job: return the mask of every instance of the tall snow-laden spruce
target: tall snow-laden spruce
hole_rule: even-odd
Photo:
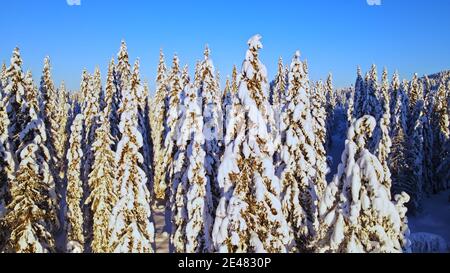
[[[6,101],[5,105],[10,123],[8,129],[9,140],[11,147],[11,153],[17,162],[16,154],[18,147],[20,144],[20,132],[26,127],[26,119],[27,113],[22,109],[24,108],[26,95],[24,79],[24,74],[22,68],[22,61],[19,48],[15,48],[10,61],[10,65],[6,72],[6,80],[7,84],[4,89],[5,96],[4,101]]]
[[[383,184],[384,171],[382,165],[376,156],[370,153],[367,147],[367,141],[370,137],[376,125],[375,119],[370,116],[365,116],[358,120],[355,120],[349,129],[344,151],[342,155],[342,162],[339,166],[337,174],[327,188],[320,206],[321,233],[319,235],[319,251],[326,252],[377,253],[381,252],[386,253],[409,251],[410,243],[408,239],[409,231],[407,223],[405,203],[409,201],[409,196],[405,193],[395,196],[395,202],[390,199],[390,189]]]
[[[280,198],[281,186],[278,178],[276,177],[272,157],[274,153],[273,140],[269,127],[267,115],[273,115],[267,96],[268,89],[266,67],[259,61],[258,52],[262,47],[260,40],[262,36],[256,35],[247,42],[249,47],[242,69],[242,77],[240,82],[236,101],[232,109],[232,118],[228,123],[225,141],[226,146],[224,156],[218,172],[218,180],[222,190],[222,197],[216,212],[216,217],[212,234],[215,250],[221,252],[286,252],[290,238],[289,229],[282,211]]]
[[[67,133],[68,129],[67,127],[69,119],[69,115],[70,107],[67,97],[68,96],[65,84],[63,81],[57,91],[57,106],[56,110],[57,114],[56,116],[57,126],[57,138],[54,138],[54,144],[56,155],[57,160],[58,158],[57,166],[58,174],[61,181],[64,177],[65,167],[65,161],[64,159],[66,154],[68,141],[68,137]]]
[[[66,179],[67,183],[66,200],[67,211],[66,212],[66,220],[67,224],[66,229],[67,234],[66,243],[66,251],[70,253],[80,253],[84,252],[85,237],[84,236],[84,219],[82,209],[83,193],[82,170],[83,151],[82,148],[83,116],[84,115],[78,114],[73,121],[71,128],[71,134],[69,140],[69,148],[67,154],[67,168]]]
[[[56,139],[60,137],[58,134],[58,130],[59,126],[58,121],[58,98],[57,94],[52,78],[50,60],[47,56],[44,61],[44,66],[41,79],[40,86],[40,109],[43,109],[42,114],[45,125],[47,132],[48,139],[47,146],[51,154],[52,162],[57,166],[59,161],[64,159],[57,157],[56,144]],[[52,165],[52,169],[56,167]]]
[[[110,251],[109,246],[109,239],[110,235],[109,228],[109,220],[111,216],[113,207],[117,201],[117,194],[119,193],[114,191],[114,183],[116,166],[115,163],[115,154],[112,149],[114,142],[111,133],[111,127],[109,117],[110,110],[107,108],[111,106],[107,104],[100,118],[100,122],[101,126],[97,129],[94,143],[92,145],[92,149],[94,153],[94,159],[93,166],[88,182],[90,190],[90,194],[85,203],[90,205],[91,213],[93,219],[91,248],[93,253],[107,253]]]
[[[436,169],[435,174],[435,181],[433,187],[434,192],[439,192],[448,189],[450,186],[450,178],[449,180],[450,173],[449,169],[450,155],[450,131],[447,100],[446,96],[446,92],[450,92],[449,90],[446,91],[445,81],[440,81],[436,96],[436,101],[434,109],[434,114],[433,125],[435,129],[433,162]]]
[[[12,157],[8,137],[8,132],[9,120],[3,100],[3,96],[0,92],[0,253],[3,248],[5,241],[4,237],[6,236],[6,226],[3,220],[6,212],[6,206],[10,200],[10,196],[9,187],[14,179],[15,163]]]
[[[313,119],[311,113],[311,108],[307,85],[308,85],[307,74],[304,70],[304,66],[300,60],[300,52],[297,51],[292,61],[289,74],[289,83],[286,95],[287,104],[281,116],[282,147],[281,154],[281,159],[284,163],[285,167],[281,175],[282,197],[283,212],[291,229],[292,229],[297,249],[305,251],[311,248],[311,243],[314,237],[318,227],[317,215],[318,187],[317,182],[324,183],[325,181],[316,180],[316,162],[315,139]],[[326,185],[319,185],[323,189]]]
[[[115,149],[119,140],[118,140],[117,136],[119,136],[119,130],[118,126],[120,119],[119,109],[120,103],[120,91],[117,84],[117,73],[114,58],[112,58],[109,64],[105,88],[105,106],[108,111],[107,116],[109,120],[114,143],[112,148]]]
[[[205,137],[205,150],[206,154],[205,163],[204,162],[208,180],[208,183],[211,187],[214,203],[216,208],[220,194],[219,186],[217,180],[217,172],[220,164],[221,150],[221,146],[223,142],[223,130],[222,121],[223,117],[220,96],[218,96],[220,89],[216,83],[215,70],[212,60],[210,58],[210,51],[207,46],[204,52],[204,59],[201,65],[201,79],[199,85],[199,93],[202,97],[203,129],[203,133]]]
[[[325,188],[327,184],[326,177],[329,171],[327,164],[327,155],[325,147],[326,141],[327,130],[326,125],[326,117],[327,119],[325,104],[326,106],[326,95],[324,91],[323,83],[320,80],[316,85],[314,90],[314,94],[312,94],[311,103],[313,123],[313,127],[315,136],[315,142],[314,147],[316,155],[316,174],[315,178],[317,187],[317,193],[320,198],[324,192]]]
[[[174,174],[171,189],[172,225],[171,245],[175,252],[184,253],[206,253],[212,251],[211,232],[213,220],[213,206],[211,192],[211,187],[208,180],[204,164],[206,156],[204,148],[205,139],[203,133],[203,118],[201,109],[197,99],[197,89],[192,85],[185,87],[187,97],[184,101],[184,106],[185,112],[179,130],[179,137],[177,142],[178,150],[174,167]]]
[[[390,108],[390,103],[388,75],[386,68],[384,68],[382,76],[382,81],[381,92],[382,98],[383,114],[380,122],[381,138],[377,148],[377,156],[383,167],[384,177],[382,183],[386,188],[390,189],[392,185],[390,168],[389,167],[389,160],[392,144],[390,133],[390,123],[391,119]],[[390,191],[389,194],[390,197]]]
[[[21,113],[21,121],[24,126],[17,136],[19,144],[16,151],[18,165],[16,169],[15,176],[10,186],[11,202],[8,203],[5,218],[7,233],[5,251],[21,253],[42,253],[55,251],[54,241],[52,233],[59,229],[59,223],[57,215],[57,201],[54,181],[48,163],[50,159],[50,154],[46,146],[47,137],[44,122],[39,117],[36,107],[37,97],[32,98],[30,94],[38,94],[33,90],[25,89],[21,90],[13,89],[7,89],[17,93],[14,102],[22,102]],[[20,88],[21,84],[16,82],[12,86]],[[28,104],[25,98],[28,98],[32,103]],[[16,75],[11,81],[17,80]],[[16,73],[20,68],[16,67]]]
[[[180,113],[180,99],[182,91],[180,69],[178,56],[175,55],[173,61],[173,66],[168,80],[169,84],[168,106],[165,125],[164,148],[164,153],[162,166],[156,173],[157,177],[164,177],[164,179],[159,182],[159,186],[155,190],[155,195],[157,199],[164,199],[166,195],[166,191],[169,186],[172,175],[173,164],[173,159],[176,153],[177,129]]]
[[[333,125],[335,122],[335,116],[336,104],[337,104],[336,100],[336,96],[333,85],[333,77],[331,73],[328,76],[325,86],[326,102],[326,111],[327,115],[326,122],[326,127],[327,133],[325,146],[328,151],[331,147],[332,143],[332,129]]]
[[[365,98],[365,87],[364,80],[362,76],[361,66],[360,68],[358,65],[357,72],[357,78],[355,84],[354,101],[354,105],[353,118],[357,119],[363,116],[363,106]]]
[[[287,83],[285,78],[289,76],[285,74],[285,72],[282,58],[280,56],[278,63],[278,68],[276,77],[271,87],[270,98],[269,98],[274,110],[274,115],[276,126],[277,131],[281,130],[280,129],[280,122],[281,113],[284,107],[285,103],[285,99],[286,87]]]
[[[111,252],[120,253],[148,253],[153,252],[154,234],[154,227],[151,221],[150,198],[150,194],[147,185],[147,177],[140,166],[145,161],[140,151],[143,144],[143,138],[139,130],[138,105],[138,100],[131,90],[130,81],[126,78],[122,78],[122,91],[121,118],[119,126],[121,134],[121,139],[118,145],[115,157],[116,167],[114,189],[118,194],[118,201],[113,208],[109,223],[109,227],[111,234],[109,241],[109,248]]]
[[[160,55],[156,81],[156,91],[152,105],[152,110],[150,113],[151,117],[152,139],[154,153],[153,162],[154,171],[153,192],[156,193],[156,198],[161,198],[164,190],[160,185],[165,185],[165,178],[164,155],[165,151],[164,148],[165,122],[167,111],[168,99],[167,70],[162,49]]]
[[[141,168],[143,169],[146,174],[150,183],[153,177],[151,165],[151,143],[150,128],[149,111],[148,96],[149,98],[148,90],[142,85],[140,75],[140,62],[138,58],[134,65],[130,83],[131,85],[131,90],[132,94],[136,97],[138,109],[138,129],[142,136],[143,140],[143,145],[140,150],[141,153],[144,158]]]

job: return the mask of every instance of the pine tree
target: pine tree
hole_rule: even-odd
[[[449,180],[449,167],[450,148],[449,144],[450,132],[448,110],[448,106],[446,96],[446,89],[445,82],[441,80],[436,96],[436,102],[434,108],[433,126],[435,129],[433,162],[435,167],[435,182],[433,188],[435,193],[448,189],[450,187]]]
[[[131,78],[131,88],[132,94],[136,97],[138,105],[138,129],[141,134],[143,138],[143,145],[140,151],[144,159],[141,167],[147,175],[149,181],[153,177],[151,165],[151,144],[150,127],[148,101],[149,94],[147,89],[142,85],[140,75],[140,60],[136,60],[133,68],[133,72]]]
[[[213,207],[211,195],[211,188],[207,178],[204,163],[206,154],[204,148],[205,139],[203,133],[203,121],[202,112],[197,99],[197,89],[192,86],[186,86],[187,96],[184,102],[185,110],[184,117],[179,129],[180,131],[178,141],[178,153],[176,157],[174,174],[172,186],[171,202],[172,210],[172,230],[171,243],[174,250],[181,253],[191,253],[212,252],[212,247],[211,236]]]
[[[384,177],[381,182],[385,187],[389,189],[392,187],[391,174],[389,166],[389,158],[391,150],[392,144],[390,133],[390,122],[391,118],[390,111],[390,107],[389,86],[387,69],[385,68],[382,75],[382,83],[381,90],[383,111],[383,115],[380,121],[381,138],[377,148],[377,156],[379,160],[383,167]],[[391,197],[390,192],[389,192],[389,198]]]
[[[281,183],[283,191],[283,197],[282,201],[283,211],[289,225],[293,231],[295,240],[297,247],[305,250],[311,247],[310,243],[317,229],[317,210],[316,212],[318,194],[315,168],[316,164],[314,127],[309,97],[307,93],[307,75],[300,60],[300,53],[297,51],[291,64],[288,89],[286,95],[287,105],[281,116],[281,120],[282,141],[283,145],[281,153],[281,158],[286,166],[281,175]],[[321,183],[326,182],[322,180]]]
[[[205,166],[208,180],[212,191],[215,207],[217,205],[220,193],[219,186],[217,180],[217,172],[220,164],[221,148],[223,136],[222,125],[222,112],[220,98],[217,97],[220,91],[220,90],[216,83],[215,70],[212,60],[210,58],[210,51],[207,46],[204,53],[204,60],[201,65],[201,79],[199,87],[199,92],[202,96],[203,126],[203,133],[205,137],[205,153],[206,151]]]
[[[57,91],[57,113],[56,117],[57,127],[57,136],[59,137],[54,138],[54,145],[56,153],[56,157],[58,160],[58,164],[57,169],[59,173],[60,180],[63,180],[64,176],[65,168],[65,161],[64,159],[66,154],[68,137],[67,134],[67,126],[69,118],[69,104],[68,104],[66,87],[64,81],[62,83]]]
[[[398,252],[408,251],[410,244],[407,237],[409,233],[407,226],[406,209],[403,204],[409,200],[408,194],[403,193],[395,197],[395,201],[390,200],[390,189],[383,185],[383,166],[376,156],[370,153],[367,147],[367,141],[375,128],[376,122],[372,116],[365,116],[354,122],[349,129],[345,149],[342,156],[342,162],[338,168],[337,174],[327,188],[323,199],[320,204],[321,233],[319,246],[321,252],[355,252],[359,253]]]
[[[285,98],[284,98],[286,90],[286,79],[287,75],[285,75],[284,67],[282,57],[279,58],[277,74],[274,82],[271,88],[270,101],[273,107],[275,116],[276,127],[279,132],[280,126],[280,116],[285,104]]]
[[[71,133],[69,141],[69,148],[67,154],[67,167],[66,178],[67,184],[66,199],[67,209],[66,216],[67,228],[66,250],[70,253],[80,253],[84,252],[84,245],[85,241],[83,223],[83,214],[82,209],[83,193],[82,170],[83,151],[82,148],[83,115],[79,114],[75,118],[71,127]]]
[[[154,153],[154,157],[153,164],[155,172],[154,179],[154,186],[153,191],[160,194],[156,197],[160,198],[165,189],[160,186],[165,184],[165,176],[164,155],[165,150],[164,149],[165,123],[167,113],[168,97],[167,75],[165,62],[163,53],[161,49],[160,53],[160,57],[157,74],[156,83],[156,91],[151,112],[152,130],[152,138]]]
[[[433,114],[434,96],[435,94],[432,90],[432,85],[430,79],[427,77],[425,77],[425,95],[424,104],[423,127],[423,167],[423,178],[424,192],[429,195],[433,194],[434,169],[433,162],[433,144],[434,140],[433,127]]]
[[[182,76],[181,77],[183,89],[184,89],[184,87],[188,86],[188,85],[190,82],[189,70],[188,65],[185,65],[183,68],[182,72]]]
[[[399,76],[398,72],[396,71],[393,75],[390,87],[389,93],[391,97],[390,98],[390,102],[391,124],[391,138],[393,135],[395,126],[397,122],[398,117],[396,116],[397,112],[396,113],[397,99],[399,98],[399,94],[401,87]]]
[[[59,165],[59,161],[63,158],[58,158],[56,148],[55,146],[58,138],[59,138],[58,131],[59,124],[58,123],[58,98],[57,94],[52,78],[50,60],[47,56],[44,61],[44,66],[41,79],[40,88],[40,109],[43,109],[43,118],[47,132],[48,139],[47,146],[50,152],[52,161],[52,171],[56,173],[58,172],[57,167],[55,167]]]
[[[218,178],[223,194],[216,212],[216,217],[212,236],[215,248],[218,252],[285,252],[289,239],[289,233],[287,224],[282,212],[280,199],[281,185],[275,174],[272,158],[274,152],[272,138],[268,129],[268,120],[267,115],[273,115],[266,93],[268,88],[266,70],[258,57],[258,52],[262,47],[260,40],[262,36],[256,35],[248,41],[249,48],[242,69],[242,78],[240,82],[236,101],[233,107],[232,118],[227,125],[227,135],[225,139],[226,149],[218,174]]]
[[[164,154],[162,167],[157,172],[157,177],[161,177],[164,176],[164,181],[160,181],[159,186],[155,190],[155,195],[157,199],[164,199],[166,194],[167,187],[170,182],[170,177],[172,177],[172,162],[176,152],[176,141],[177,137],[176,132],[180,110],[180,96],[182,91],[179,61],[178,56],[175,55],[173,61],[173,65],[169,81],[169,104],[166,117],[165,128],[166,135],[164,137]]]
[[[42,119],[38,117],[37,110],[33,104],[28,105],[25,99],[29,91],[34,92],[31,90],[20,90],[13,88],[9,89],[17,94],[21,98],[16,98],[13,102],[23,102],[21,109],[21,120],[24,125],[23,129],[18,135],[18,141],[17,158],[18,166],[10,188],[11,200],[7,207],[7,212],[5,219],[8,234],[5,252],[31,253],[54,252],[54,240],[51,234],[59,228],[59,222],[57,218],[56,207],[56,198],[55,185],[49,168],[50,154],[45,144],[47,140],[45,125]],[[18,76],[16,73],[12,80],[13,84],[9,87],[19,87],[21,83],[14,83]],[[15,72],[19,71],[18,67],[15,67]],[[37,98],[33,98],[32,101],[37,101]]]
[[[326,115],[327,113],[326,122],[326,128],[327,132],[326,141],[325,143],[328,151],[331,147],[332,143],[332,133],[333,125],[335,121],[335,114],[334,114],[336,106],[336,96],[333,85],[333,77],[331,73],[328,76],[325,86],[326,102]]]
[[[109,112],[108,117],[111,127],[111,133],[113,137],[113,150],[117,145],[118,141],[117,136],[119,136],[119,130],[118,126],[120,119],[119,112],[118,114],[120,103],[120,91],[117,84],[117,74],[114,59],[112,58],[109,65],[108,70],[105,89],[105,103],[107,108]]]
[[[326,137],[327,133],[326,122],[326,111],[325,107],[326,103],[326,96],[324,90],[323,84],[320,80],[316,85],[314,94],[312,95],[311,102],[314,136],[315,134],[315,142],[314,147],[316,155],[316,176],[315,178],[317,186],[317,193],[319,197],[322,196],[326,186],[327,185],[326,176],[328,172],[327,159],[327,154],[325,149]]]
[[[150,220],[151,216],[150,203],[150,194],[147,187],[147,176],[139,166],[145,161],[140,151],[143,144],[143,137],[139,131],[138,114],[138,102],[136,96],[132,93],[129,81],[124,81],[122,91],[121,120],[119,126],[122,137],[118,145],[115,157],[116,167],[114,191],[118,193],[118,202],[114,205],[109,223],[109,228],[111,232],[109,247],[110,251],[118,253],[144,253],[153,252],[154,232],[154,228],[153,224]]]
[[[5,105],[10,123],[8,129],[9,140],[11,147],[11,152],[14,158],[16,157],[16,153],[20,144],[20,133],[26,126],[27,113],[24,109],[26,94],[24,83],[24,77],[22,67],[22,61],[19,49],[15,48],[12,55],[10,65],[6,72],[7,84],[4,89],[6,105]]]
[[[119,52],[117,56],[118,61],[117,68],[117,80],[116,84],[120,94],[124,91],[123,89],[128,87],[127,84],[129,82],[131,75],[131,67],[129,61],[128,51],[127,46],[125,41],[121,41],[121,46]]]
[[[357,72],[357,77],[355,85],[354,106],[353,117],[357,119],[363,116],[363,105],[365,97],[365,93],[364,95],[365,89],[364,80],[362,76],[361,66],[360,68],[358,65]]]
[[[5,94],[4,89],[7,85],[7,68],[5,63],[3,61],[0,75],[0,92],[2,95],[2,97],[6,97],[6,92]]]
[[[105,253],[109,252],[109,240],[110,236],[109,229],[109,222],[114,204],[116,204],[118,192],[114,192],[114,183],[116,166],[115,163],[115,155],[112,149],[114,142],[111,134],[109,117],[108,113],[111,111],[107,107],[101,115],[100,122],[101,126],[97,130],[95,140],[92,146],[94,153],[94,161],[92,170],[89,176],[88,182],[90,190],[90,194],[85,203],[90,204],[91,214],[93,218],[91,250],[95,253]]]
[[[8,133],[9,119],[6,110],[4,106],[3,97],[0,92],[0,251],[2,250],[5,242],[4,235],[5,237],[6,226],[3,220],[3,218],[6,212],[6,205],[9,203],[10,199],[9,187],[14,179],[15,163],[12,157],[8,137]]]

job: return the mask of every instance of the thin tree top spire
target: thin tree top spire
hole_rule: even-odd
[[[204,54],[205,60],[208,60],[210,56],[210,54],[211,52],[209,47],[207,43],[205,46]]]

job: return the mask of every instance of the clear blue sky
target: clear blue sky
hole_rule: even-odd
[[[151,1],[147,0],[82,0],[81,6],[69,6],[65,0],[4,0],[1,5],[0,18],[0,59],[8,62],[14,46],[20,46],[26,69],[31,69],[36,79],[40,77],[43,59],[47,55],[51,56],[55,83],[65,80],[70,89],[78,89],[82,68],[93,71],[96,65],[101,66],[103,77],[110,58],[117,53],[122,38],[126,39],[132,60],[140,56],[142,77],[149,80],[153,86],[160,47],[166,54],[166,61],[170,66],[172,54],[179,53],[182,64],[189,63],[192,75],[195,61],[202,57],[204,45],[208,43],[212,51],[212,57],[223,78],[230,73],[233,64],[240,65],[244,57],[247,38],[259,32],[263,37],[264,48],[261,54],[262,61],[268,66],[269,76],[274,76],[278,57],[282,56],[289,63],[295,50],[299,49],[310,64],[311,78],[315,80],[325,77],[329,71],[333,72],[337,87],[354,83],[357,64],[366,71],[373,62],[380,67],[386,66],[391,74],[397,68],[402,77],[410,77],[415,71],[420,74],[431,73],[450,68],[450,0],[382,0],[381,6],[369,6],[365,0],[279,0],[275,1],[239,0],[220,1],[192,0]]]

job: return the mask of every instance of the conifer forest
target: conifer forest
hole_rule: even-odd
[[[293,52],[290,60],[279,59],[274,79],[268,78],[266,67],[259,58],[259,53],[264,50],[260,34],[248,40],[242,64],[233,68],[223,86],[213,62],[214,53],[206,45],[203,56],[192,68],[192,75],[187,65],[182,68],[179,55],[168,60],[161,49],[154,91],[141,78],[140,59],[130,60],[126,42],[122,41],[116,58],[111,59],[105,76],[98,69],[81,71],[79,90],[68,90],[64,84],[54,86],[51,58],[44,58],[39,82],[34,81],[31,72],[23,65],[20,48],[13,49],[9,62],[1,68],[0,95],[0,253],[150,253],[161,252],[184,253],[404,253],[430,251],[448,252],[448,246],[443,234],[413,232],[410,219],[418,216],[431,197],[442,195],[448,200],[450,187],[450,71],[403,79],[397,71],[387,71],[376,66],[355,68],[355,85],[341,89],[335,88],[331,72],[321,81],[310,81],[308,63],[300,51]]]

